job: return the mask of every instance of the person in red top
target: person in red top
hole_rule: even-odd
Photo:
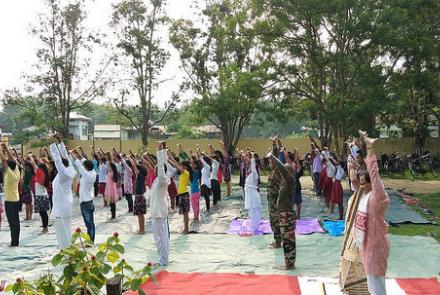
[[[43,230],[42,230],[41,234],[48,234],[48,213],[47,213],[50,209],[50,204],[47,189],[49,186],[50,181],[49,172],[47,166],[43,163],[37,160],[35,156],[31,155],[30,160],[33,166],[36,173],[35,176],[35,195],[34,199],[35,207],[34,205],[35,213],[39,213],[40,217],[41,217]]]

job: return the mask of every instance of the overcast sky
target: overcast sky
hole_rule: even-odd
[[[40,45],[38,39],[30,34],[30,24],[38,24],[38,14],[45,10],[44,0],[0,0],[0,7],[0,93],[7,89],[15,87],[20,88],[25,84],[21,74],[34,71],[32,67],[36,62],[35,52]],[[87,26],[96,31],[106,32],[111,16],[111,3],[118,2],[114,0],[86,0],[86,8],[88,15]],[[163,72],[161,79],[168,78],[175,76],[177,77],[173,80],[163,84],[158,91],[156,102],[162,104],[169,98],[173,90],[177,90],[180,82],[183,76],[178,70],[180,63],[177,53],[170,44],[167,47],[171,53],[171,57]],[[173,18],[181,18],[194,19],[195,12],[189,7],[193,0],[168,0],[167,9],[168,15]],[[168,42],[167,33],[163,32],[164,38]],[[69,0],[62,0],[62,3],[67,3]]]

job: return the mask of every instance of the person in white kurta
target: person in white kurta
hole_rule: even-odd
[[[258,233],[258,230],[261,218],[261,200],[260,195],[258,191],[258,175],[256,165],[256,159],[253,157],[251,160],[251,172],[247,175],[245,183],[245,207],[248,211],[251,222],[253,233]]]
[[[169,181],[169,177],[165,174],[165,166],[167,162],[167,149],[162,149],[157,152],[157,175],[152,185],[150,206],[150,210],[152,225],[152,229],[159,258],[159,264],[163,266],[168,264],[169,260],[169,234],[167,221],[168,213],[168,206],[166,198]],[[167,170],[170,169],[167,164]]]
[[[73,201],[72,188],[72,183],[76,173],[71,159],[68,155],[66,148],[63,142],[59,140],[60,142],[58,146],[54,143],[50,145],[50,150],[56,167],[58,172],[52,184],[53,188],[53,205],[52,214],[56,219],[56,235],[59,246],[61,249],[68,248],[71,244],[71,228],[72,206]],[[62,159],[66,159],[69,163],[67,167],[63,164]]]

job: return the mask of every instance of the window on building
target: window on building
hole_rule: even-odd
[[[87,136],[88,134],[88,126],[82,126],[82,134],[83,136]]]

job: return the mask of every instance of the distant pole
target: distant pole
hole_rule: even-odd
[[[119,137],[119,151],[122,151],[122,129],[120,124],[119,126],[119,132],[120,130]]]

